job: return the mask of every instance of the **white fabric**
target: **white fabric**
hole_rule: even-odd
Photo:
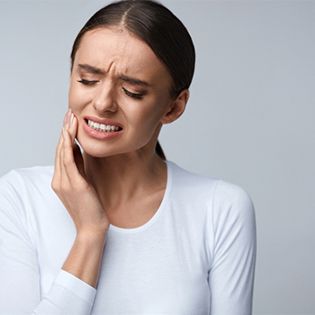
[[[39,166],[12,170],[0,178],[0,314],[7,315],[35,314],[39,315],[48,314],[85,315],[90,314],[113,315],[158,315],[251,315],[256,253],[256,228],[254,206],[247,192],[239,186],[216,178],[194,174],[185,170],[173,162],[167,160],[167,185],[163,200],[157,212],[146,224],[136,228],[126,229],[111,225],[108,232],[102,262],[100,278],[96,289],[61,268],[71,249],[76,233],[72,219],[50,186],[53,173],[53,166]]]

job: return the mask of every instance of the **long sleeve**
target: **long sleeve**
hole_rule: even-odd
[[[217,184],[213,205],[212,221],[213,227],[213,258],[209,274],[209,282],[211,294],[211,315],[252,315],[252,306],[256,253],[256,225],[254,207],[251,199],[246,191],[239,186],[220,180]]]
[[[30,227],[28,220],[23,193],[24,188],[16,171],[12,171],[0,178],[0,315],[45,314],[67,314],[86,315],[91,313],[96,293],[96,289],[69,273],[61,269],[59,272],[46,296],[41,296],[40,283],[40,270],[37,256],[37,252],[29,233]]]

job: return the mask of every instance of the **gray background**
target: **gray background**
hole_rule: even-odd
[[[184,22],[193,37],[197,52],[196,72],[191,89],[191,97],[185,113],[178,121],[163,128],[161,135],[161,143],[169,159],[192,171],[219,177],[240,185],[248,191],[254,201],[256,212],[258,243],[254,301],[255,314],[315,314],[315,254],[314,216],[315,204],[314,178],[315,148],[314,99],[315,67],[315,1],[172,1],[164,0],[165,4]],[[0,175],[13,168],[54,163],[55,149],[67,104],[70,50],[75,36],[86,20],[107,1],[11,1],[0,1],[0,32],[1,48],[0,52],[1,130],[0,134],[1,152]]]

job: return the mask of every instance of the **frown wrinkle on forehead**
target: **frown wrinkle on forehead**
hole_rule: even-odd
[[[108,76],[114,78],[125,76],[126,81],[130,83],[146,86],[159,86],[162,88],[170,86],[172,79],[166,67],[155,54],[149,46],[142,40],[126,31],[118,32],[110,28],[101,28],[85,33],[83,36],[75,57],[74,65],[81,74],[89,74],[101,76]]]
[[[81,44],[79,48],[80,49],[80,53],[84,58],[80,63],[84,62],[98,67],[102,69],[107,73],[116,72],[128,73],[129,67],[132,72],[142,71],[148,64],[147,63],[151,57],[148,53],[149,48],[147,46],[144,42],[130,35],[129,31],[118,32],[114,29],[109,29],[104,28],[100,29],[96,29],[88,32],[83,36]],[[148,55],[148,59],[144,57]]]
[[[136,85],[147,87],[151,87],[151,84],[145,81],[138,78],[133,77],[125,75],[126,74],[120,74],[122,75],[118,75],[118,79],[119,79],[126,82],[131,84]],[[89,73],[99,75],[103,75],[103,77],[106,73],[105,71],[99,68],[86,64],[79,64],[78,67],[79,71],[81,71]]]

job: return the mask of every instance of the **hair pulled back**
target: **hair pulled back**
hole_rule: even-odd
[[[97,11],[85,24],[78,34],[74,42],[71,53],[71,72],[72,70],[75,56],[80,44],[83,35],[87,32],[94,29],[105,27],[116,26],[124,28],[145,42],[152,50],[155,54],[164,64],[172,77],[173,83],[170,90],[170,96],[175,99],[182,90],[189,88],[193,77],[195,65],[195,49],[191,37],[182,22],[168,9],[160,3],[153,0],[124,0],[111,3]],[[157,140],[156,152],[162,159],[166,159],[163,150]]]

